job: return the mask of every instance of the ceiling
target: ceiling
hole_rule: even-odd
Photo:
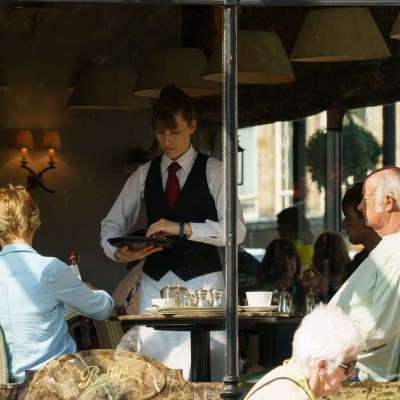
[[[390,50],[392,57],[383,61],[369,61],[310,63],[291,62],[296,79],[293,83],[274,85],[239,85],[238,91],[239,103],[239,123],[241,127],[268,123],[280,120],[295,120],[335,107],[341,107],[346,109],[383,104],[393,103],[400,99],[400,41],[389,37],[390,31],[400,10],[400,7],[377,7],[373,6],[370,10]],[[242,8],[239,17],[239,29],[266,30],[272,29],[279,34],[288,55],[290,54],[305,16],[310,7],[258,7],[258,8]],[[220,115],[215,110],[219,101],[215,99],[211,102],[207,100],[208,105],[206,114],[209,121],[219,121]]]
[[[208,59],[222,33],[223,9],[218,6],[180,5],[168,4],[159,5],[88,3],[47,2],[42,3],[14,1],[0,3],[0,45],[7,49],[0,57],[0,62],[4,67],[10,83],[20,89],[27,80],[37,79],[39,87],[51,85],[66,86],[72,73],[90,65],[134,66],[139,72],[146,58],[153,49],[178,45],[202,48]],[[239,127],[273,122],[279,120],[294,120],[334,107],[352,108],[396,102],[400,97],[400,41],[389,38],[389,33],[399,11],[400,7],[374,7],[370,10],[392,54],[389,59],[381,61],[343,62],[331,63],[291,63],[297,80],[292,83],[273,85],[239,85]],[[288,54],[290,54],[304,18],[309,8],[293,6],[275,7],[244,7],[239,9],[239,29],[258,30],[273,30],[278,33]],[[222,116],[221,96],[197,99],[199,119],[214,124],[220,124]],[[17,4],[24,9],[46,7],[56,11],[49,16],[37,14],[32,18],[26,18],[29,13],[14,10]],[[23,75],[17,75],[16,65],[27,67]]]

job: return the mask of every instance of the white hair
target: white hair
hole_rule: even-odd
[[[398,168],[390,167],[379,170],[378,169],[379,173],[374,173],[370,179],[372,180],[371,184],[375,185],[375,211],[380,214],[383,210],[382,205],[382,199],[385,194],[390,194],[394,198],[397,204],[400,197],[400,169]]]
[[[137,326],[135,326],[127,331],[123,336],[120,341],[116,348],[118,350],[137,352],[137,348],[139,332]]]
[[[350,317],[344,314],[340,308],[327,305],[321,303],[309,314],[304,317],[299,327],[295,333],[293,341],[293,350],[291,359],[297,363],[306,373],[310,374],[315,367],[315,362],[320,359],[324,360],[328,362],[328,373],[331,374],[344,360],[345,354],[349,352],[358,352],[363,345],[361,334]]]

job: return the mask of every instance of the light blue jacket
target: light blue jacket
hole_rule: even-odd
[[[79,279],[75,273],[64,263],[56,258],[40,256],[31,246],[24,244],[5,245],[0,254],[0,324],[4,333],[7,355],[10,382],[22,382],[25,378],[25,370],[34,370],[39,368],[50,360],[62,355],[76,351],[76,344],[68,333],[68,328],[64,318],[64,302],[84,315],[97,320],[105,319],[114,306],[113,299],[103,290],[93,291]]]

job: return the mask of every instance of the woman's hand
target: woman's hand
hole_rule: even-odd
[[[174,236],[179,235],[180,223],[171,221],[164,219],[160,219],[160,220],[150,225],[146,234],[146,237],[150,237],[154,236],[158,238],[163,238],[169,236]],[[188,235],[192,235],[190,224],[184,224],[184,234]]]
[[[139,249],[131,249],[126,245],[118,249],[114,254],[115,259],[119,261],[126,262],[134,261],[136,260],[140,260],[146,257],[155,252],[160,251],[163,249],[161,246],[149,245]]]

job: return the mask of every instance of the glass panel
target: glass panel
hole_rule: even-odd
[[[277,214],[287,207],[300,206],[311,224],[314,240],[325,230],[325,198],[326,136],[327,116],[326,112],[305,118],[305,138],[304,149],[300,146],[294,147],[294,124],[290,122],[279,122],[239,130],[240,144],[245,148],[244,179],[243,185],[239,187],[239,195],[245,214],[248,231],[245,247],[264,249],[274,239],[280,236],[277,230]],[[383,140],[383,106],[350,110],[345,114],[342,131],[342,148],[341,155],[343,176],[340,183],[343,195],[347,188],[357,181],[361,180],[372,170],[381,167],[381,144]],[[295,153],[306,151],[305,158],[306,169],[305,180],[305,203],[296,203],[294,188],[294,166]],[[359,248],[353,246],[352,251]]]

